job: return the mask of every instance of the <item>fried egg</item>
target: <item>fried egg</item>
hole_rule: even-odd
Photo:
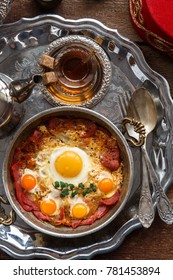
[[[90,171],[91,167],[91,163],[89,158],[86,152],[83,150],[77,147],[69,147],[65,146],[57,149],[51,154],[50,159],[50,169],[51,175],[54,179],[56,181],[62,181],[76,185],[80,183],[84,183],[87,181],[88,177],[88,172]]]
[[[30,169],[26,168],[27,169],[24,169],[21,179],[21,184],[22,188],[26,190],[31,193],[33,193],[39,188],[37,184],[37,173]]]
[[[87,202],[86,204],[83,199],[79,197],[77,197],[73,199],[70,199],[69,203],[70,205],[70,216],[75,219],[80,219],[85,218],[88,214],[90,210],[88,204],[87,206]]]
[[[114,195],[115,191],[116,191],[116,187],[114,181],[113,183],[113,178],[110,172],[106,171],[102,171],[97,177],[98,183],[98,192],[99,190],[102,194],[103,192],[103,198],[108,198]]]
[[[60,207],[61,203],[59,198],[58,196],[58,192],[56,192],[56,190],[50,193],[45,197],[41,200],[40,205],[40,209],[42,213],[49,216],[54,215],[58,215],[60,211]]]

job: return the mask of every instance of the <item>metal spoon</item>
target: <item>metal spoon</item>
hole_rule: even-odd
[[[142,156],[142,175],[141,188],[141,192],[138,211],[138,216],[141,223],[145,228],[149,228],[151,225],[154,219],[155,214],[153,201],[152,198],[150,188],[148,173],[148,171],[146,163],[144,156]],[[146,131],[144,126],[141,122],[137,121],[132,118],[127,117],[123,119],[123,123],[125,127],[128,134],[128,138],[127,139],[133,146],[137,147],[141,147],[145,143],[146,137]]]
[[[138,121],[144,125],[146,136],[154,129],[157,123],[157,112],[155,104],[151,96],[148,91],[144,88],[140,88],[134,92],[130,101],[127,113],[129,117],[134,119]],[[154,169],[149,157],[146,147],[146,138],[142,146],[141,144],[142,155],[144,158],[150,177],[151,182],[156,196],[157,206],[158,213],[161,219],[167,224],[173,224],[173,209],[170,202],[163,189],[160,182],[157,174]]]

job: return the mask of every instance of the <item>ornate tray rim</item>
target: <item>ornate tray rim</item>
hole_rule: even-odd
[[[10,10],[13,2],[15,0],[3,0],[1,1],[0,14],[0,24],[2,24]]]
[[[0,26],[1,33],[6,35],[14,32],[18,32],[24,30],[28,27],[28,23],[31,26],[35,26],[42,21],[45,24],[49,23],[51,24],[55,23],[57,26],[57,22],[61,26],[65,25],[69,27],[83,26],[90,28],[91,24],[94,30],[101,30],[105,35],[109,34],[109,38],[114,38],[115,35],[118,41],[119,39],[122,45],[126,46],[128,43],[128,48],[133,54],[144,73],[150,72],[150,78],[154,81],[158,82],[160,91],[167,95],[167,99],[166,102],[169,109],[173,104],[172,98],[171,97],[168,83],[165,78],[158,73],[152,70],[146,62],[142,52],[137,45],[128,39],[120,35],[116,29],[112,29],[107,27],[103,24],[97,20],[89,18],[84,18],[75,20],[67,19],[57,15],[51,14],[45,14],[47,15],[42,15],[31,18],[22,18],[18,21]],[[97,254],[106,253],[110,251],[114,250],[120,246],[126,236],[136,229],[142,227],[137,217],[134,217],[128,221],[114,234],[110,240],[106,242],[102,241],[99,243],[95,243],[87,247],[81,247],[77,253],[73,250],[64,255],[56,249],[56,251],[49,248],[36,246],[25,250],[18,248],[7,240],[1,240],[0,247],[5,252],[13,257],[18,259],[22,258],[29,259],[37,257],[52,259],[90,259]],[[173,180],[173,178],[169,178],[163,187],[167,190]],[[169,120],[173,118],[171,110],[167,110],[167,115]],[[12,235],[13,233],[13,227],[18,230],[17,226],[13,225],[8,227]],[[5,228],[0,224],[0,230],[5,232]],[[20,229],[24,235],[25,233],[25,229]],[[31,230],[31,237],[33,233]]]

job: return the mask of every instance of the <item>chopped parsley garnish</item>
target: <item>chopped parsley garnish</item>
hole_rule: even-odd
[[[72,199],[74,196],[78,194],[78,190],[76,190],[78,189],[74,190],[71,194]]]
[[[84,184],[83,183],[79,183],[78,186],[75,186],[72,184],[61,181],[55,181],[53,187],[54,185],[54,188],[61,191],[60,193],[60,197],[63,198],[70,195],[70,197],[74,197],[78,194],[82,194],[84,196],[92,192],[96,192],[97,188],[95,184],[91,183],[90,182],[90,186],[86,188]]]
[[[91,183],[90,182],[90,187],[95,193],[97,189],[97,188],[95,184]]]
[[[60,184],[59,183],[58,181],[55,181],[54,186],[55,189],[59,189]]]
[[[83,197],[84,196],[85,196],[91,192],[91,189],[87,188],[82,192]]]
[[[83,183],[79,183],[78,187],[82,189],[84,189],[84,184]]]
[[[69,195],[69,191],[66,187],[65,189],[63,189],[60,195],[61,198],[65,197]]]

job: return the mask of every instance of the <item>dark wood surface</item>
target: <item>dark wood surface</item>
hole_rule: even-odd
[[[173,59],[172,59],[157,51],[147,44],[143,42],[134,29],[130,20],[129,7],[129,0],[76,0],[72,1],[68,0],[62,0],[54,9],[48,10],[41,9],[34,0],[14,0],[11,11],[6,18],[4,23],[11,23],[16,21],[23,17],[31,17],[46,13],[54,13],[69,19],[88,18],[94,18],[102,22],[107,26],[118,30],[120,34],[137,43],[143,52],[145,58],[150,67],[165,77],[169,84],[171,92],[173,94]],[[139,229],[133,232],[127,237],[119,248],[112,252],[105,254],[96,256],[95,259],[127,260],[130,259],[132,260],[137,259],[141,260],[146,259],[148,260],[153,259],[173,259],[173,225],[171,226],[164,224],[157,215],[153,224],[149,229]],[[12,259],[5,252],[0,251],[0,259]],[[173,205],[173,187],[169,187],[168,195]]]

